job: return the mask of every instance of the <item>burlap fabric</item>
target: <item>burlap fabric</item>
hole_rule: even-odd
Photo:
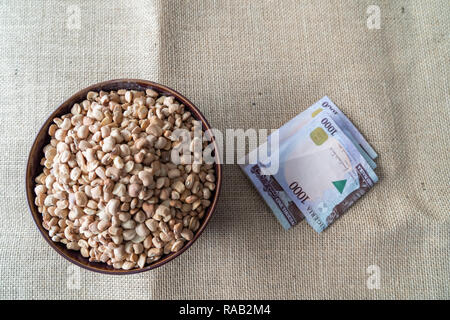
[[[154,2],[134,1],[96,1],[90,5],[83,1],[2,1],[0,8],[0,58],[2,106],[0,117],[0,214],[0,298],[102,299],[267,298],[279,299],[296,298],[358,298],[450,298],[449,139],[449,7],[447,1],[169,1]],[[37,231],[27,207],[24,190],[24,177],[27,154],[40,125],[58,105],[78,89],[97,82],[116,78],[141,78],[163,83],[183,93],[197,105],[215,128],[276,128],[326,94],[353,120],[380,155],[378,173],[381,182],[323,234],[318,235],[305,223],[285,232],[236,165],[225,165],[223,191],[217,211],[200,240],[183,255],[161,269],[132,276],[106,276],[75,268],[52,250]],[[381,22],[379,29],[369,29],[367,24],[369,4],[380,6]],[[374,264],[379,272],[380,286],[375,290],[366,284]],[[70,281],[78,275],[79,287]]]

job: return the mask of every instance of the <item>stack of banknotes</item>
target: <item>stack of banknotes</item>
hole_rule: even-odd
[[[286,230],[305,219],[318,232],[322,232],[348,209],[352,204],[369,190],[379,180],[374,171],[377,154],[354,125],[328,97],[324,97],[268,136],[267,141],[240,160],[240,166]]]

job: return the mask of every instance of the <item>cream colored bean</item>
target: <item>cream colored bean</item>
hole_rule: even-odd
[[[143,268],[145,265],[147,258],[146,254],[145,253],[141,253],[139,256],[139,258],[137,262],[137,265],[140,267],[138,268]]]
[[[144,223],[141,223],[137,225],[136,229],[136,233],[140,236],[145,238],[146,237],[150,234],[150,231]]]
[[[143,170],[145,171],[140,171],[138,175],[139,179],[141,180],[143,185],[147,187],[154,183],[153,176],[149,171],[147,171]]]
[[[188,241],[192,240],[194,235],[193,232],[189,229],[185,228],[181,233],[181,236]]]
[[[139,211],[135,214],[133,219],[138,223],[144,223],[146,219],[146,214],[142,211],[141,210]]]
[[[191,189],[195,181],[195,175],[193,174],[189,174],[186,179],[185,182],[185,186],[187,189]]]
[[[149,257],[153,257],[160,256],[163,254],[163,250],[164,249],[155,247],[150,249],[149,249],[147,253],[148,258]]]
[[[152,242],[155,248],[159,248],[157,249],[163,248],[164,244],[164,243],[160,238],[156,237],[155,236],[152,240]]]
[[[112,192],[115,195],[119,197],[121,197],[125,196],[126,192],[126,186],[124,184],[120,183],[116,183]]]
[[[159,222],[157,220],[153,219],[149,219],[145,221],[145,224],[150,231],[153,232],[157,231],[159,226]]]
[[[184,241],[182,240],[178,240],[172,245],[171,250],[173,252],[177,252],[183,247],[184,243]]]
[[[79,127],[77,132],[77,136],[81,139],[85,139],[87,138],[89,134],[89,130],[88,126],[84,125],[83,125]]]
[[[155,91],[151,89],[146,89],[146,95],[150,97],[154,98],[158,97],[158,93]]]
[[[179,194],[183,193],[186,189],[185,184],[182,182],[178,180],[179,181],[177,181],[173,184],[172,185],[172,189],[173,189],[179,193]]]
[[[165,148],[168,142],[168,140],[164,137],[160,136],[162,137],[159,137],[155,144],[155,148],[160,149],[161,149]]]
[[[137,197],[142,189],[142,186],[139,184],[135,183],[128,185],[128,193],[130,197]]]
[[[166,217],[170,215],[170,210],[167,206],[163,205],[160,205],[156,210],[155,215],[160,215],[158,216]]]
[[[125,261],[122,266],[122,269],[126,270],[130,270],[135,267],[136,263],[135,262]]]
[[[110,199],[106,206],[106,210],[111,214],[113,215],[117,214],[120,205],[120,201],[117,199]]]
[[[133,99],[133,95],[131,91],[126,91],[125,96],[125,101],[129,103],[131,103]]]
[[[84,207],[87,203],[88,199],[85,193],[83,192],[76,192],[75,195],[75,199],[77,206]]]
[[[115,181],[117,181],[120,177],[120,170],[118,168],[114,167],[108,167],[105,171],[105,175]]]
[[[170,179],[174,179],[180,177],[181,173],[179,169],[172,169],[168,171],[168,178]]]
[[[135,163],[133,162],[135,161],[130,160],[125,163],[124,168],[125,172],[130,173],[132,171],[133,171]],[[141,172],[143,172],[142,170]]]
[[[198,197],[194,195],[189,195],[191,196],[186,197],[185,202],[189,204],[191,204],[198,200]]]
[[[102,149],[103,152],[111,152],[113,149],[116,143],[115,144],[115,139],[111,136],[107,136],[104,140],[103,142]]]
[[[123,232],[123,239],[126,241],[132,240],[136,235],[136,231],[133,229],[128,229]]]
[[[136,222],[133,220],[131,220],[127,219],[126,221],[121,224],[122,228],[127,229],[135,229],[136,227]]]
[[[123,169],[124,167],[124,163],[122,159],[118,156],[116,157],[115,157],[113,161],[114,165],[117,169]]]
[[[155,124],[153,124],[146,128],[146,133],[150,134],[156,137],[160,137],[161,136],[163,132],[161,127]]]

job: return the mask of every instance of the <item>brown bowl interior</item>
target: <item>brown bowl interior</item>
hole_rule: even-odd
[[[125,270],[118,270],[104,263],[90,262],[85,258],[81,256],[80,252],[67,249],[63,244],[53,242],[47,232],[42,225],[42,216],[39,212],[34,202],[35,197],[34,190],[36,177],[43,169],[40,164],[40,160],[44,155],[42,150],[44,146],[50,142],[50,138],[48,134],[48,129],[54,118],[69,113],[72,105],[83,101],[89,91],[98,91],[102,90],[107,91],[122,89],[135,90],[144,90],[150,88],[161,94],[173,96],[191,112],[194,118],[202,122],[203,130],[211,129],[209,124],[199,110],[187,99],[177,92],[160,84],[148,81],[135,79],[119,79],[98,83],[86,88],[76,93],[57,108],[46,121],[40,130],[33,144],[29,155],[26,173],[26,191],[29,207],[35,222],[42,235],[50,245],[54,249],[63,257],[81,267],[93,271],[110,274],[132,274],[147,271],[159,267],[172,260],[187,250],[199,237],[202,233],[210,219],[216,207],[218,198],[220,192],[222,179],[222,166],[218,160],[219,155],[216,143],[214,141],[216,162],[215,166],[216,174],[216,189],[214,192],[211,204],[201,222],[200,227],[191,241],[187,242],[181,250],[163,257],[158,261],[141,269]]]

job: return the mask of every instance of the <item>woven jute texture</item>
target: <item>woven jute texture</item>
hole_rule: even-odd
[[[2,1],[0,8],[0,89],[2,101],[0,118],[0,298],[25,299],[108,299],[262,298],[273,299],[365,299],[450,298],[450,216],[449,189],[450,169],[449,24],[450,8],[447,1],[218,1],[96,1],[92,3],[75,1]],[[34,225],[25,200],[24,179],[27,155],[38,129],[53,110],[74,92],[93,83],[114,78],[140,78],[160,82],[182,93],[198,106],[213,127],[224,130],[231,128],[275,129],[325,95],[329,96],[360,129],[379,154],[377,173],[381,181],[323,234],[318,235],[305,222],[288,231],[284,231],[237,166],[230,164],[224,165],[224,182],[218,208],[205,232],[188,251],[167,265],[156,270],[132,276],[107,276],[79,269],[63,259],[48,246]],[[370,29],[367,20],[378,11],[369,5],[378,6],[381,19],[379,29]],[[380,279],[378,290],[369,285],[373,271]]]

